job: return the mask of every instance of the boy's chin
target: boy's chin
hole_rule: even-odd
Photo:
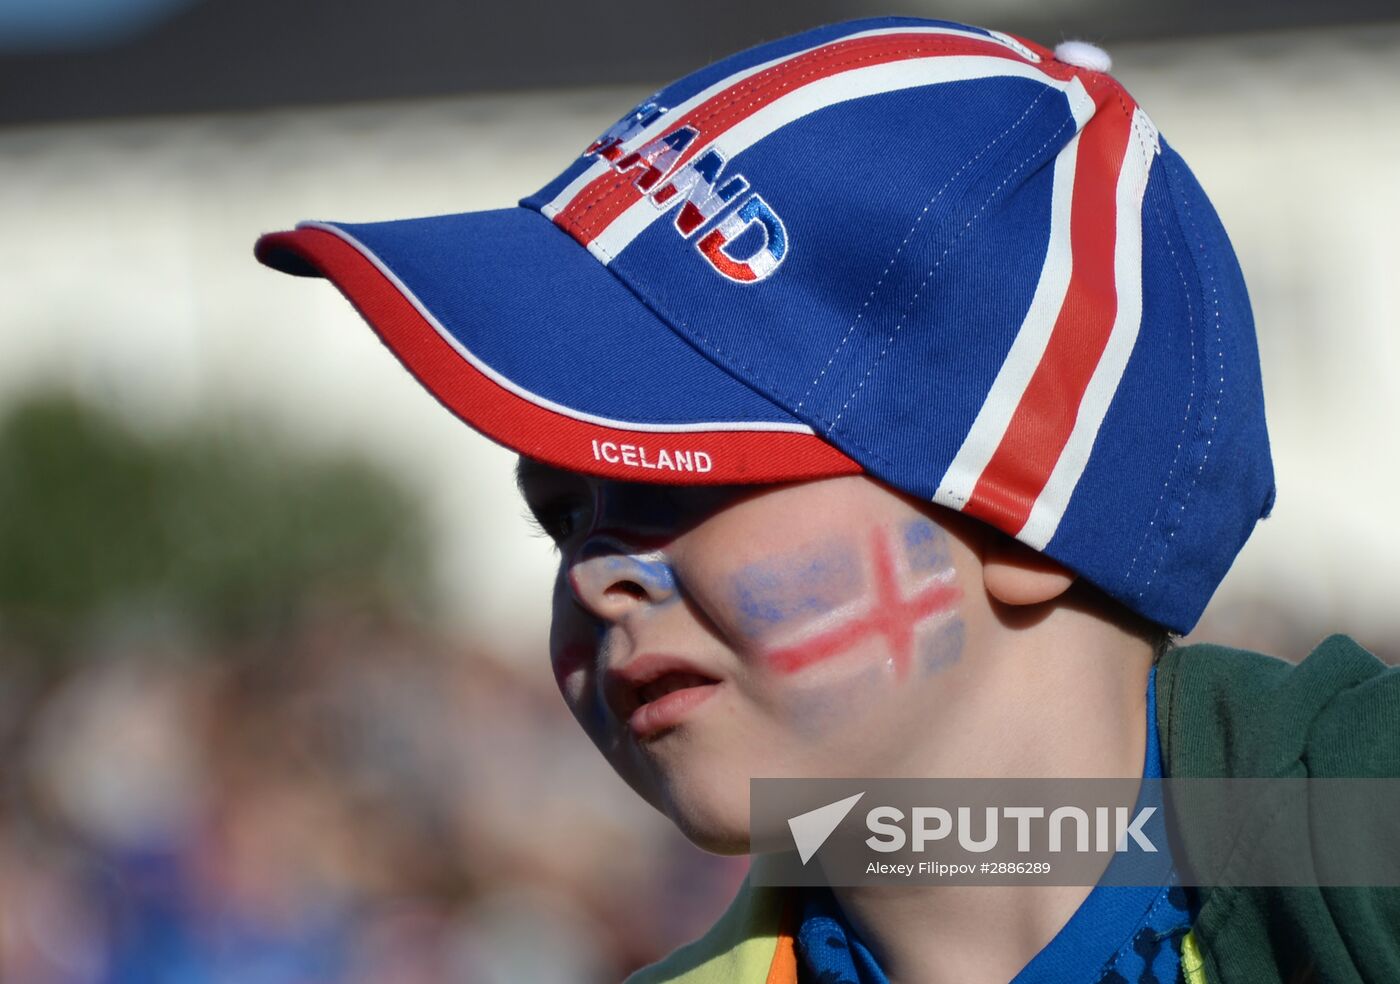
[[[749,853],[749,839],[747,830],[717,829],[706,826],[691,825],[677,820],[677,826],[690,841],[702,850],[716,855],[733,856],[745,855]]]
[[[731,804],[708,801],[692,801],[687,797],[666,797],[666,802],[660,806],[661,810],[676,826],[684,836],[699,848],[710,853],[730,856],[748,854],[750,839],[747,796],[743,797],[743,802]]]

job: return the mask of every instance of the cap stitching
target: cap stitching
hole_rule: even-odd
[[[961,174],[1008,134],[1021,125],[1040,101],[1052,88],[1044,85],[1017,119],[961,165],[925,203],[873,286],[854,319],[831,354],[827,362],[813,379],[797,404],[800,410],[829,370],[849,339],[853,335],[867,308],[932,206]]]
[[[1159,203],[1154,201],[1153,208],[1158,220],[1158,229],[1178,274],[1187,308],[1188,348],[1190,359],[1189,379],[1190,386],[1172,463],[1164,481],[1151,519],[1131,559],[1125,575],[1125,585],[1130,584],[1136,565],[1161,514],[1166,495],[1174,477],[1185,446],[1185,436],[1195,402],[1196,364],[1195,314],[1190,289],[1180,262],[1167,231],[1166,219]]]
[[[1203,271],[1209,283],[1216,343],[1219,348],[1218,355],[1219,384],[1201,458],[1195,473],[1191,478],[1177,511],[1176,524],[1163,539],[1161,549],[1151,572],[1136,596],[1142,599],[1153,583],[1165,560],[1183,516],[1210,456],[1215,432],[1219,419],[1219,409],[1225,386],[1225,369],[1218,290],[1210,264],[1204,240],[1198,233],[1198,227],[1192,214],[1188,197],[1182,193],[1180,197],[1187,220],[1190,224],[1202,262],[1198,264],[1191,258],[1199,276]],[[1169,167],[1164,169],[1169,185],[1172,184]]]
[[[851,67],[876,60],[876,54],[865,54],[860,57],[850,57],[850,51],[873,48],[880,38],[851,45],[849,50],[812,57],[809,70],[788,79],[763,78],[778,72],[786,62],[763,71],[740,82],[722,102],[718,103],[703,115],[691,118],[690,124],[702,129],[736,107],[743,99],[742,111],[757,103],[756,97],[770,90],[782,88],[785,83],[794,91],[807,79],[830,67]],[[598,224],[596,217],[588,226],[583,225],[584,217],[601,205],[629,182],[626,175],[618,173],[618,179],[594,193],[578,214],[578,219],[570,223],[580,234],[592,240]],[[951,41],[941,40],[929,44],[898,49],[881,53],[899,56],[931,53],[941,50],[950,50],[962,46]],[[989,53],[988,57],[1002,57],[1009,61],[1018,62],[1011,54]],[[659,139],[674,130],[659,134]],[[995,45],[995,41],[988,39],[987,43]]]
[[[1130,132],[1136,139],[1144,154],[1149,160],[1156,155],[1157,149],[1153,142],[1148,140],[1145,133],[1145,127],[1140,124],[1134,113],[1134,108],[1129,106],[1124,99],[1125,91],[1117,80],[1108,77],[1112,83],[1115,97],[1121,109],[1130,122]],[[1146,114],[1140,106],[1135,109],[1146,119]],[[1151,124],[1154,130],[1156,124]]]
[[[826,430],[826,435],[832,433],[845,413],[876,369],[880,366],[893,345],[899,332],[914,309],[924,289],[943,261],[1012,178],[1018,174],[1025,166],[1038,156],[1059,136],[1069,121],[1067,117],[1042,144],[1008,173],[948,244],[923,279],[876,359],[848,397]]]

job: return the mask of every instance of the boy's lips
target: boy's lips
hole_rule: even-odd
[[[610,668],[605,675],[605,694],[609,706],[618,720],[625,721],[634,735],[640,738],[650,736],[675,725],[693,708],[712,696],[722,681],[696,662],[669,654],[643,654],[618,667]]]

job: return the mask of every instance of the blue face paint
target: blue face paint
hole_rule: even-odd
[[[591,535],[579,549],[577,558],[570,564],[569,579],[575,594],[606,591],[609,586],[629,582],[640,587],[652,605],[668,605],[678,601],[681,595],[676,573],[665,553],[634,545],[614,534]]]
[[[887,675],[881,665],[869,665],[853,675],[843,677],[835,687],[827,683],[811,687],[795,687],[787,690],[783,698],[791,726],[799,737],[806,739],[827,739],[836,730],[866,721],[869,705],[857,695],[869,695],[878,691],[887,683]]]
[[[918,663],[924,675],[931,675],[942,671],[955,664],[959,661],[964,650],[965,634],[963,621],[955,615],[951,620],[926,635],[918,647]]]
[[[770,561],[764,561],[743,567],[734,577],[733,588],[736,608],[740,615],[740,631],[751,638],[794,618],[820,615],[857,599],[866,589],[866,575],[858,553],[850,543],[832,541]]]
[[[947,534],[936,524],[926,519],[918,518],[903,523],[902,533],[906,562],[911,572],[932,572],[945,570],[951,566]]]
[[[615,577],[624,578],[637,582],[648,592],[649,596],[660,603],[670,603],[678,598],[676,575],[669,562],[658,553],[614,555],[605,558],[606,570]]]

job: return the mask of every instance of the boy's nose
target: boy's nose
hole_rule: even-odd
[[[671,602],[679,597],[675,574],[666,556],[658,551],[644,551],[608,537],[584,542],[570,568],[568,578],[572,592],[577,602],[598,618],[608,621],[617,621],[631,612]]]

